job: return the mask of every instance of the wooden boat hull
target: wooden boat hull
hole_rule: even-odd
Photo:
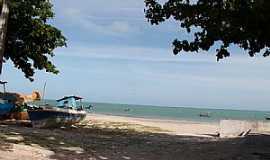
[[[10,114],[10,118],[12,119],[21,120],[29,120],[28,112],[26,111],[21,111],[19,112],[13,112]]]
[[[39,109],[37,110],[29,110],[28,113],[30,119],[33,127],[40,128],[47,128],[65,126],[69,126],[77,123],[83,120],[86,116],[86,112],[84,111],[80,111],[64,109],[60,110],[55,110],[49,109],[51,110],[43,109]]]

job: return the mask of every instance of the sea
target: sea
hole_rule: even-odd
[[[265,117],[270,117],[270,111],[261,111],[239,110],[215,109],[200,108],[180,107],[159,106],[143,105],[126,104],[104,103],[97,103],[83,102],[83,105],[86,106],[92,105],[93,107],[87,111],[90,113],[103,114],[109,115],[122,116],[131,117],[156,119],[173,120],[195,121],[198,122],[218,122],[223,119],[244,120],[254,121],[257,120],[266,121]],[[47,100],[39,102],[34,104],[45,104],[55,105],[57,101],[53,100]],[[210,117],[201,117],[200,114],[206,114]]]

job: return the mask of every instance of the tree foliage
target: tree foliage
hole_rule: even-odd
[[[228,51],[228,47],[233,44],[243,49],[248,52],[251,57],[258,53],[262,53],[265,56],[269,56],[270,52],[270,0],[196,0],[192,1],[188,0],[168,0],[163,5],[156,0],[145,0],[146,9],[145,11],[145,15],[152,25],[157,25],[171,18],[180,22],[180,27],[185,29],[188,33],[193,35],[194,39],[190,40],[185,39],[181,40],[177,39],[173,41],[173,51],[175,55],[182,51],[198,52],[199,50],[203,50],[207,51],[214,46],[215,42],[221,42],[220,48],[216,50],[217,54],[217,60],[230,56],[230,52]]]
[[[52,9],[52,5],[49,0],[9,0],[8,5],[10,10],[8,22],[6,39],[4,57],[7,60],[11,60],[16,68],[20,69],[25,75],[25,77],[32,81],[35,70],[46,70],[44,71],[57,74],[59,72],[49,58],[54,56],[53,50],[58,47],[66,46],[66,40],[61,31],[56,28],[47,22],[55,16]]]

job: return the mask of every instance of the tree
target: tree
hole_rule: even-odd
[[[270,55],[270,0],[198,0],[194,1],[186,0],[169,0],[165,3],[161,4],[156,0],[145,0],[146,9],[145,11],[145,15],[152,25],[157,25],[171,18],[180,22],[180,27],[185,29],[188,33],[193,35],[193,40],[184,39],[182,40],[175,39],[173,42],[173,51],[175,55],[182,51],[191,52],[198,52],[199,50],[203,50],[207,51],[214,46],[216,42],[221,42],[221,44],[217,50],[217,60],[230,56],[228,49],[229,45],[235,45],[243,49],[248,52],[251,57],[261,52],[265,57]]]
[[[5,48],[5,43],[6,37],[7,27],[9,12],[9,8],[6,0],[2,0],[2,8],[0,18],[0,74],[2,73],[2,69],[3,59]]]
[[[7,60],[11,60],[16,68],[20,69],[29,80],[33,81],[33,77],[36,70],[43,70],[56,74],[59,72],[49,58],[54,56],[53,50],[58,47],[66,46],[66,38],[62,35],[61,31],[56,28],[47,22],[55,16],[52,10],[52,5],[49,0],[1,0],[2,7],[2,13],[0,19],[0,31],[1,35],[0,40],[0,69],[2,69],[2,65],[3,59]],[[4,11],[5,15],[2,15]]]

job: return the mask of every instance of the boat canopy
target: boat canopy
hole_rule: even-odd
[[[76,96],[67,96],[61,99],[57,100],[58,104],[57,106],[61,108],[69,107],[71,108],[75,108],[73,109],[77,108],[76,100],[77,102],[77,100],[81,100],[83,98]]]
[[[77,96],[66,96],[62,98],[57,100],[57,102],[58,102],[70,99],[80,100],[84,98]]]

